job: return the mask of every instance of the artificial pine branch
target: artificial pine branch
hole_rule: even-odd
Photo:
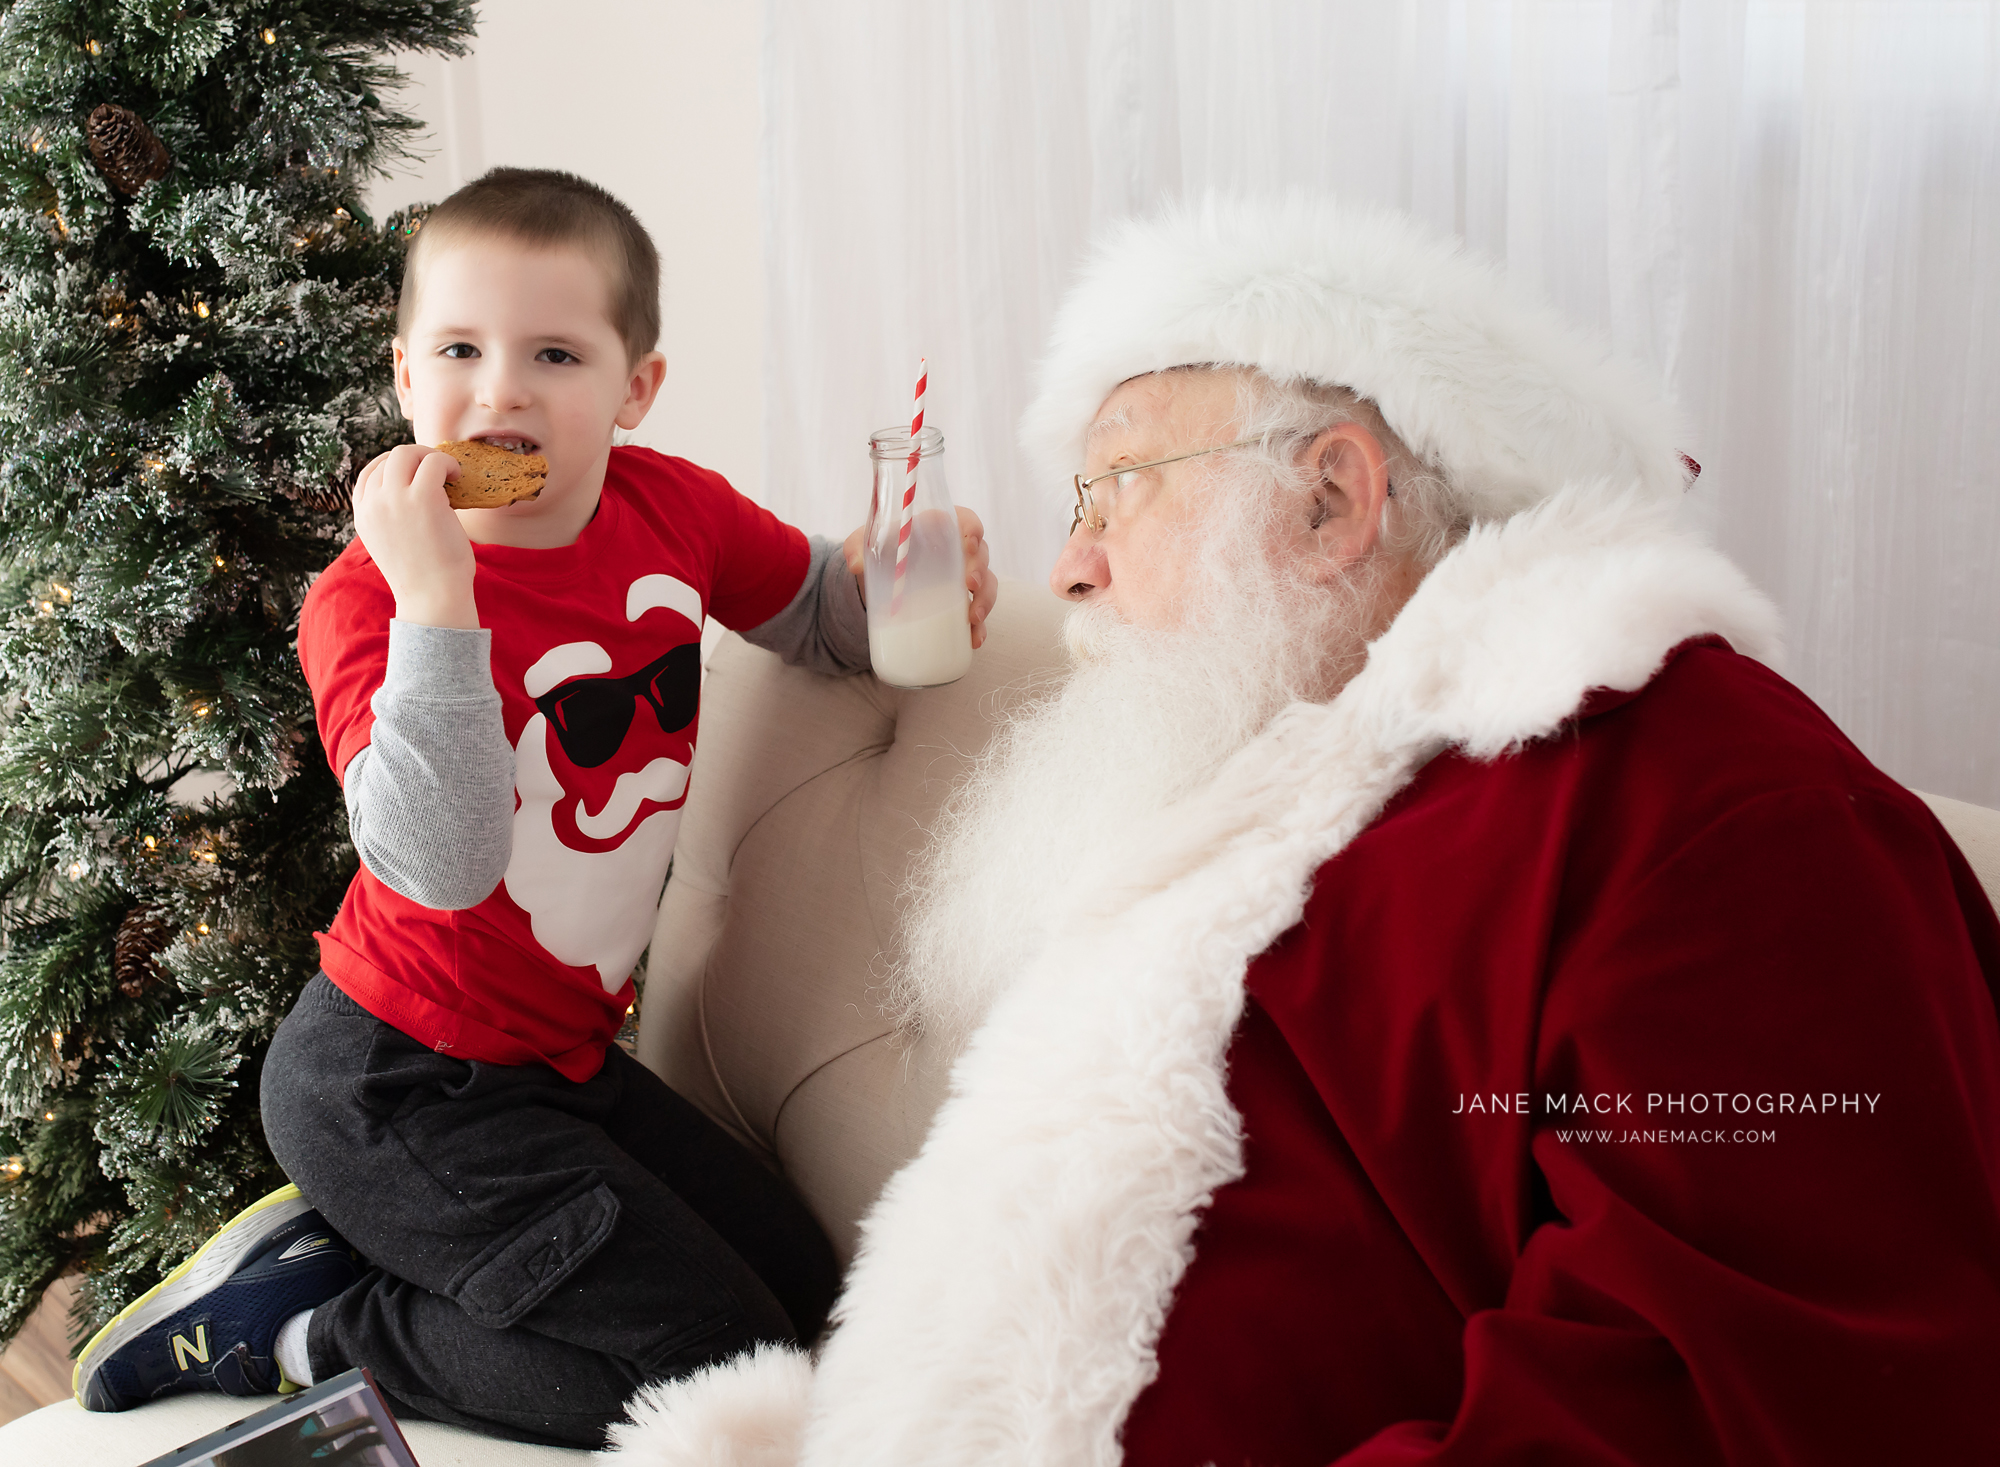
[[[339,786],[326,765],[292,643],[304,590],[344,544],[348,483],[356,466],[404,435],[388,397],[388,352],[407,216],[370,222],[359,191],[369,172],[399,157],[418,124],[392,107],[397,50],[462,51],[474,23],[469,0],[269,0],[250,11],[229,0],[0,0],[0,485],[0,1342],[11,1336],[58,1273],[81,1268],[84,1330],[154,1282],[218,1222],[278,1181],[256,1110],[258,1072],[272,1032],[317,962],[312,932],[328,923],[354,867]]]

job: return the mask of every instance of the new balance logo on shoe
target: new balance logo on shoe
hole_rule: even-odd
[[[324,1249],[336,1246],[334,1239],[329,1234],[313,1234],[298,1239],[280,1253],[277,1260],[280,1263],[293,1260]]]
[[[172,1352],[178,1369],[185,1373],[190,1367],[190,1356],[196,1362],[207,1364],[210,1358],[206,1324],[196,1326],[194,1343],[181,1335],[173,1335],[171,1341]]]

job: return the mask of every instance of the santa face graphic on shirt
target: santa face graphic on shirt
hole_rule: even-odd
[[[694,588],[669,575],[651,574],[628,587],[624,618],[634,635],[620,639],[616,654],[596,641],[568,642],[549,649],[522,674],[523,690],[536,706],[515,747],[517,797],[511,859],[503,884],[510,898],[529,915],[534,937],[555,959],[575,967],[595,967],[607,993],[622,987],[649,941],[685,795],[700,686],[701,598]]]

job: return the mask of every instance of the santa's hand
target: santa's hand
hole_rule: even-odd
[[[968,612],[972,647],[979,648],[985,640],[985,623],[997,601],[998,581],[989,564],[990,554],[984,538],[983,523],[973,511],[961,506],[956,508],[966,567],[966,586],[970,601]],[[844,542],[843,552],[848,568],[860,584],[865,606],[864,548],[865,531],[865,526],[853,530]]]
[[[473,588],[475,564],[471,543],[447,500],[445,484],[458,475],[456,460],[424,445],[402,445],[373,460],[361,473],[355,488],[353,508],[356,532],[395,595],[397,619],[428,626],[476,629],[480,626]]]

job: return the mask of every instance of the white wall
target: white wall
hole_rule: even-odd
[[[410,54],[398,62],[412,80],[400,103],[428,125],[422,157],[372,188],[369,202],[377,212],[440,198],[493,165],[558,167],[589,177],[626,201],[651,232],[661,251],[664,282],[662,349],[669,361],[665,389],[652,415],[630,439],[720,470],[744,492],[761,498],[764,275],[759,173],[761,3],[748,0],[482,0],[476,49],[460,60]]]
[[[1686,448],[1706,469],[1688,503],[1787,618],[1787,673],[1891,776],[1939,794],[2000,806],[2000,492],[2000,269],[2000,3],[1834,3],[1828,0],[812,0],[769,0],[766,47],[768,295],[767,488],[780,515],[810,518],[815,493],[835,493],[861,425],[892,421],[919,351],[931,360],[930,416],[948,439],[952,493],[985,515],[1001,574],[1045,575],[1069,523],[1062,467],[1029,463],[1015,439],[1057,303],[1094,229],[1175,198],[1307,188],[1403,209],[1504,263],[1513,279],[1666,380],[1688,414]]]

